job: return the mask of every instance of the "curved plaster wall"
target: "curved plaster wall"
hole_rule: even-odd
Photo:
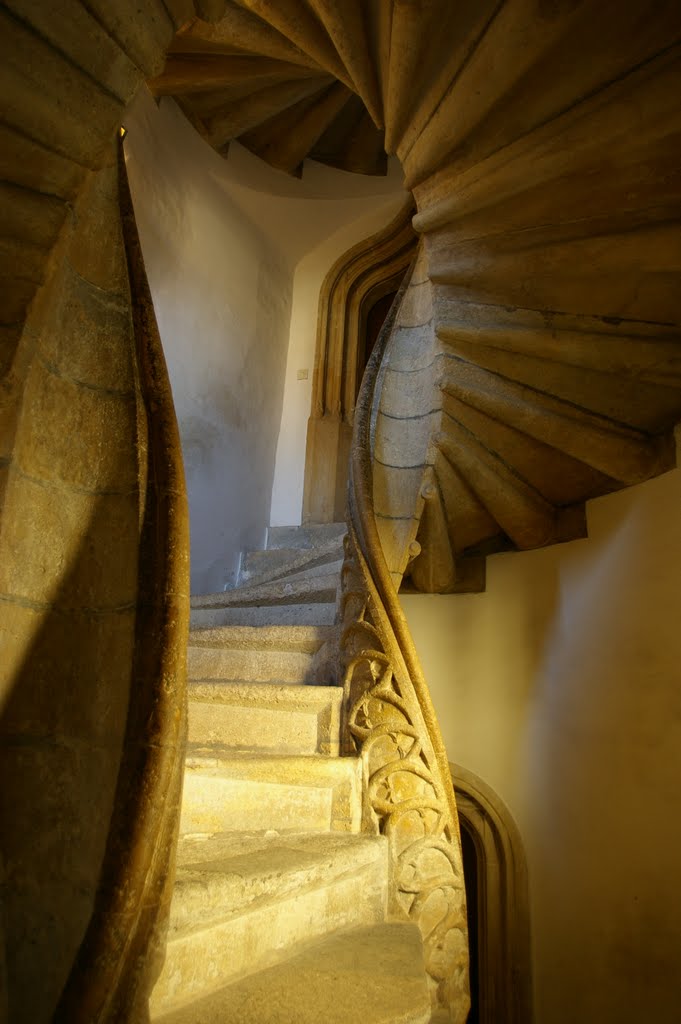
[[[126,119],[126,158],[145,261],[171,380],[183,447],[190,511],[193,593],[220,591],[232,582],[242,548],[262,546],[269,521],[279,426],[285,435],[274,505],[296,508],[299,523],[309,394],[289,387],[284,403],[285,374],[298,366],[311,365],[311,357],[303,362],[297,347],[302,337],[314,353],[314,331],[300,331],[299,320],[315,324],[319,283],[338,254],[388,220],[404,197],[399,173],[384,179],[369,179],[315,166],[299,181],[268,168],[237,145],[226,161],[207,146],[170,99],[157,106],[144,89]],[[294,350],[286,371],[292,303],[294,307]]]
[[[289,348],[285,374],[284,395],[271,505],[270,523],[274,526],[300,525],[302,516],[307,425],[311,410],[313,375],[317,334],[319,297],[325,277],[338,258],[359,242],[378,231],[392,220],[404,203],[407,194],[401,188],[392,195],[376,201],[372,210],[339,230],[319,244],[301,260],[296,268],[294,279]]]
[[[520,829],[528,856],[535,991],[535,1019],[543,1024],[659,1021],[668,1024],[681,1019],[681,993],[677,980],[681,930],[681,898],[677,881],[681,842],[681,639],[678,622],[681,599],[681,470],[677,469],[648,482],[588,503],[589,538],[535,551],[495,555],[487,560],[487,593],[449,596],[406,595],[401,599],[425,670],[450,757],[479,774],[507,803]]]

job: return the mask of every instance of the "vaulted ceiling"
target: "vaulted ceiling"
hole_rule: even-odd
[[[568,538],[583,530],[583,503],[591,497],[663,471],[674,462],[671,428],[681,415],[679,222],[681,218],[681,6],[674,0],[460,0],[154,0],[77,4],[70,20],[48,6],[11,0],[2,15],[7,54],[2,196],[8,226],[1,253],[7,281],[3,357],[9,366],[26,309],[47,271],[48,256],[89,169],[98,167],[127,103],[144,77],[157,96],[172,96],[214,148],[224,154],[234,138],[277,168],[297,175],[308,156],[359,173],[382,173],[388,154],[397,154],[417,203],[416,227],[422,238],[422,321],[412,318],[422,351],[434,343],[435,392],[424,382],[419,397],[429,408],[399,404],[432,421],[417,453],[411,441],[391,442],[392,470],[410,474],[412,507],[386,509],[386,518],[424,521],[419,540],[437,552],[432,565],[461,561],[473,550],[532,546]],[[438,584],[424,559],[413,575],[427,588],[452,589],[455,571]],[[448,538],[434,548],[424,534]],[[445,523],[433,533],[427,521]]]
[[[299,173],[306,156],[339,168],[367,174],[384,174],[386,163],[383,101],[377,70],[380,48],[385,46],[390,26],[390,4],[380,3],[266,3],[256,2],[230,3],[217,25],[195,20],[182,28],[171,45],[164,72],[150,83],[154,95],[172,95],[199,131],[218,151],[226,153],[231,139],[238,139],[244,146],[276,167],[291,173]]]
[[[679,103],[681,10],[677,4],[526,0],[384,2],[380,0],[237,0],[217,23],[188,22],[172,42],[164,71],[150,83],[156,95],[172,95],[209,143],[225,155],[233,138],[279,169],[300,175],[306,157],[372,175],[385,169],[386,153],[397,153],[417,202],[416,228],[422,234],[422,255],[389,351],[374,452],[377,511],[395,582],[410,572],[414,585],[427,590],[477,589],[484,584],[481,554],[510,547],[529,548],[585,535],[585,500],[665,471],[674,463],[672,428],[681,415],[681,378],[679,250],[681,119]]]

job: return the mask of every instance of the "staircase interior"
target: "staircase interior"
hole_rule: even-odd
[[[61,988],[91,913],[105,948],[87,943],[69,984],[78,1007],[110,987],[117,1008],[130,985],[132,955],[118,941],[131,907],[156,897],[164,822],[155,817],[146,837],[155,862],[94,889],[34,837],[37,822],[68,821],[71,805],[87,808],[64,834],[64,851],[91,835],[111,852],[128,805],[119,800],[97,825],[82,794],[119,777],[119,764],[99,768],[100,735],[69,718],[106,678],[105,702],[128,706],[134,629],[121,634],[120,605],[146,612],[145,580],[136,576],[140,515],[131,486],[138,478],[135,418],[131,417],[133,305],[140,309],[120,260],[120,214],[111,144],[141,83],[175,99],[219,153],[236,140],[277,168],[297,174],[308,155],[346,169],[381,173],[387,153],[398,157],[415,200],[423,251],[390,346],[376,419],[374,502],[389,570],[422,591],[482,589],[484,557],[491,549],[528,548],[581,536],[584,501],[662,473],[673,465],[672,428],[681,415],[679,272],[681,7],[675,2],[402,2],[346,0],[89,0],[68,5],[9,0],[2,5],[5,106],[2,129],[3,307],[3,512],[17,542],[6,559],[14,609],[51,607],[56,581],[68,580],[85,523],[103,522],[77,589],[65,589],[55,632],[45,632],[45,703],[59,709],[36,744],[35,718],[16,717],[18,758],[33,818],[26,829],[13,793],[4,831],[16,844],[26,883],[6,943],[28,967],[11,979],[31,1021],[53,1019],[53,1005],[32,1012],[33,992]],[[290,534],[268,558],[255,556],[236,590],[196,602],[190,654],[190,746],[167,962],[152,999],[156,1021],[351,1021],[355,1006],[364,1021],[428,1020],[429,1002],[413,927],[384,919],[389,877],[378,880],[383,839],[359,833],[358,763],[336,754],[337,717],[326,659],[334,615],[334,544],[319,560]],[[143,700],[150,694],[170,702],[161,658],[131,695],[131,746],[151,757],[159,745]],[[167,799],[167,775],[132,780],[132,832],[153,804]],[[83,751],[81,776],[47,777],[43,757],[63,740]],[[68,906],[48,916],[55,863],[85,903],[80,921]],[[144,537],[141,552],[160,573],[182,550],[178,524],[158,516],[171,541],[158,555]],[[130,534],[112,547],[111,495],[128,495]],[[61,921],[56,942],[44,927],[25,937],[21,916],[40,905],[44,920]],[[170,599],[158,609],[140,649],[183,613]],[[87,507],[88,513],[53,521],[41,510],[52,481],[58,486],[49,508]],[[146,951],[152,913],[123,930]],[[114,603],[108,586],[121,563],[132,571]],[[83,610],[99,594],[98,644]],[[145,850],[130,843],[116,859],[138,866]],[[61,978],[53,970],[57,943],[68,951]],[[161,417],[153,416],[161,440],[172,452]],[[181,721],[182,692],[168,722]],[[29,528],[43,543],[24,545]]]
[[[151,997],[152,1020],[169,1024],[305,1024],[320,1021],[418,1024],[432,1020],[420,931],[415,924],[389,919],[387,909],[390,880],[388,838],[361,832],[361,759],[339,756],[342,689],[331,683],[326,651],[336,635],[333,622],[345,523],[319,526],[270,529],[267,550],[244,553],[238,583],[232,591],[194,599],[188,655],[189,731],[175,883],[165,965]]]
[[[273,3],[268,0],[229,2],[219,22],[187,21],[174,36],[163,71],[149,83],[155,96],[172,96],[203,137],[223,156],[234,140],[279,170],[300,176],[307,158],[367,174],[385,173],[386,153],[398,155],[418,208],[414,223],[421,240],[420,258],[387,355],[374,454],[376,503],[384,549],[395,584],[424,592],[471,592],[485,589],[485,555],[502,550],[525,550],[585,536],[585,501],[670,470],[674,464],[673,428],[681,413],[678,312],[678,244],[668,220],[678,205],[679,109],[670,99],[678,90],[679,5],[662,5],[653,19],[643,4],[559,6],[481,3],[469,8],[450,3]],[[606,55],[598,39],[599,24],[614,33]]]

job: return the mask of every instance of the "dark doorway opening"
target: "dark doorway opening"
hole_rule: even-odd
[[[479,1024],[479,951],[478,876],[478,856],[476,846],[473,838],[466,827],[461,822],[461,835],[462,855],[467,905],[467,919],[469,935],[469,960],[471,1005],[466,1024]]]
[[[360,337],[358,349],[357,386],[358,392],[368,362],[384,322],[396,295],[398,291],[394,290],[383,295],[372,304],[367,313],[363,331]]]

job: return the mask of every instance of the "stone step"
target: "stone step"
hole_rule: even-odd
[[[249,584],[211,595],[207,595],[199,601],[193,602],[195,607],[234,607],[248,605],[272,605],[298,603],[329,602],[335,599],[339,581],[339,572],[327,572],[319,576],[289,582],[287,578],[260,583]]]
[[[286,683],[301,684],[308,681],[314,655],[291,651],[237,649],[203,646],[194,646],[190,644],[188,648],[188,659],[187,663],[188,679],[206,681],[215,680],[257,682],[275,680]]]
[[[291,626],[237,627],[195,629],[190,632],[188,651],[188,680],[207,681],[215,680],[257,682],[275,681],[295,684],[321,681],[314,678],[312,672],[314,653],[334,634],[331,628]]]
[[[206,744],[220,743],[236,751],[260,751],[264,753],[338,755],[341,707],[343,694],[340,687],[275,684],[193,682],[188,683],[189,711],[189,743]]]
[[[319,576],[290,581],[286,578],[260,584],[251,584],[221,592],[193,597],[190,602],[193,612],[201,610],[261,606],[274,606],[296,604],[330,603],[335,602],[339,579],[339,574],[326,572]]]
[[[303,625],[314,626],[332,626],[335,620],[336,606],[335,597],[332,601],[310,603],[306,602],[279,605],[259,604],[230,607],[211,607],[207,606],[193,607],[191,611],[191,629],[231,626]]]
[[[154,1019],[161,1024],[322,1024],[429,1024],[431,1013],[420,932],[415,925],[399,922],[383,923],[355,928],[321,938],[284,962],[246,977],[182,1008]]]
[[[243,553],[239,575],[239,585],[254,581],[263,582],[307,570],[341,560],[343,556],[343,544],[339,538],[333,538],[325,543],[309,548],[292,547],[249,551]]]
[[[297,892],[366,867],[378,865],[383,876],[380,906],[381,917],[385,917],[387,893],[384,882],[388,872],[388,847],[386,837],[380,835],[328,833],[297,833],[281,834],[271,831],[260,833],[250,831],[241,833],[219,833],[206,836],[183,836],[178,843],[175,884],[168,926],[168,939],[172,940],[214,920],[230,920],[266,899],[270,901],[289,897]]]
[[[190,632],[189,643],[193,646],[222,647],[249,650],[260,650],[314,654],[324,642],[332,638],[334,630],[327,627],[313,626],[282,626],[274,624],[268,627],[233,626],[200,628],[194,629]]]
[[[336,523],[314,524],[302,526],[280,526],[268,528],[266,547],[271,550],[281,548],[311,548],[333,539],[342,540],[348,530],[345,521]]]
[[[315,577],[327,574],[337,574],[339,583],[340,583],[340,573],[342,569],[343,559],[339,557],[338,561],[326,562],[320,565],[307,568],[299,571],[291,572],[285,577],[287,581],[293,581],[301,579],[311,579]]]
[[[258,835],[250,834],[220,834],[202,838],[186,837],[179,843],[177,873],[170,914],[166,962],[151,999],[152,1013],[203,995],[230,981],[281,961],[304,943],[342,928],[377,923],[385,919],[388,890],[388,846],[384,837],[360,835]]]
[[[314,560],[300,568],[293,567],[287,572],[276,577],[277,581],[288,581],[300,579],[309,579],[320,576],[329,575],[333,573],[340,574],[344,560],[340,556],[334,560],[330,561],[325,560],[319,563]],[[273,582],[273,580],[267,580],[263,577],[258,576],[254,577],[243,584],[243,586],[249,586],[266,582]],[[238,586],[232,589],[235,590],[240,589]]]
[[[357,832],[360,826],[361,812],[361,763],[358,758],[315,755],[266,755],[258,753],[240,754],[221,744],[189,744],[186,758],[180,828],[181,834],[227,832],[270,829],[318,832],[325,831]]]

